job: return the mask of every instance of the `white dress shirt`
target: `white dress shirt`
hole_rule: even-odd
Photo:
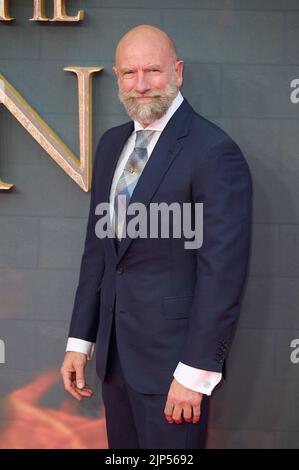
[[[221,381],[222,374],[217,372],[198,369],[179,362],[175,370],[173,375],[177,381],[189,389],[200,392],[207,395],[210,395],[215,386]],[[134,121],[134,130],[128,139],[121,153],[114,175],[110,192],[110,212],[111,224],[113,217],[114,199],[117,183],[123,171],[128,159],[134,148],[136,136],[136,131],[145,129],[139,122]],[[163,130],[172,116],[182,103],[184,99],[180,92],[179,92],[166,113],[159,119],[150,124],[146,129],[156,131],[147,148],[149,158]],[[66,351],[76,351],[86,354],[90,360],[92,358],[95,344],[81,339],[69,337],[67,344]]]

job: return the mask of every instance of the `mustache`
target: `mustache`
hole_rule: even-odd
[[[135,91],[124,92],[122,91],[121,93],[123,97],[124,97],[127,99],[139,98],[146,97],[159,98],[163,96],[163,94],[156,91],[150,91],[142,93],[139,93]]]

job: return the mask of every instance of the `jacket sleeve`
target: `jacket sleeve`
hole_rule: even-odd
[[[238,146],[232,140],[228,139],[211,148],[205,158],[196,164],[193,174],[192,190],[194,202],[203,203],[203,242],[201,247],[197,249],[196,280],[188,335],[180,361],[190,366],[210,371],[221,372],[231,343],[240,308],[240,299],[246,275],[248,262],[251,226],[251,201],[252,197],[251,178],[248,166]]]
[[[97,203],[96,198],[96,182],[98,178],[97,171],[100,154],[102,138],[99,143],[96,151],[91,190],[91,195],[89,213],[83,254],[81,262],[78,287],[77,288],[68,337],[77,338],[92,342],[96,341],[97,332],[99,321],[100,299],[100,288],[105,266],[104,255],[102,241],[95,235],[95,226],[96,222],[95,209]]]

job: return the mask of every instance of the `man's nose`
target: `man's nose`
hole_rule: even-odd
[[[143,72],[139,72],[141,73],[138,73],[137,80],[135,87],[135,91],[139,92],[140,93],[144,93],[150,89],[150,86],[146,77],[144,73]]]

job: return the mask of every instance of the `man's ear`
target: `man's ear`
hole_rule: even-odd
[[[182,60],[177,60],[175,66],[176,71],[177,75],[177,85],[179,89],[182,85],[183,81],[183,73],[184,61]]]
[[[112,69],[116,76],[118,76],[117,70],[116,66],[113,66]]]

